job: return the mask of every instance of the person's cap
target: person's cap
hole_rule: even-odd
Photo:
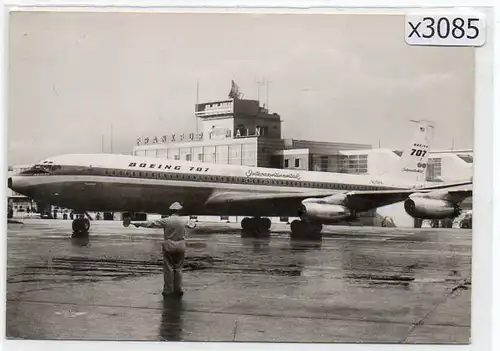
[[[174,202],[170,207],[169,209],[172,210],[180,210],[182,209],[182,205],[178,202]]]

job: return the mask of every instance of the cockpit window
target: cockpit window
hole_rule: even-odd
[[[30,168],[29,169],[22,172],[20,174],[26,175],[33,174],[48,174],[49,172],[45,165],[35,165]]]
[[[21,174],[25,175],[34,174],[49,174],[54,171],[61,169],[61,166],[57,165],[50,164],[46,161],[45,161],[40,164],[37,164],[26,170],[20,173]]]

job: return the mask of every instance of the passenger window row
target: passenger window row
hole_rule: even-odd
[[[336,184],[321,182],[299,181],[295,180],[267,179],[241,177],[223,176],[217,176],[201,174],[189,174],[143,171],[135,171],[113,170],[104,169],[104,175],[109,176],[156,179],[165,180],[182,180],[206,182],[217,182],[239,184],[245,184],[294,187],[303,187],[323,189],[346,190],[381,190],[384,188],[366,185],[358,185]],[[53,172],[63,170],[55,174],[73,174],[70,169],[65,169],[59,165],[41,166],[36,166],[20,174],[45,175],[53,175]],[[77,170],[81,172],[86,168],[86,173],[99,174],[99,168],[85,167],[81,167]]]
[[[104,174],[106,175],[122,177],[143,178],[165,180],[182,180],[206,182],[216,182],[242,184],[266,185],[273,186],[303,187],[342,190],[380,190],[380,187],[360,185],[335,184],[331,183],[303,181],[253,178],[241,177],[223,176],[203,175],[193,174],[193,175],[178,173],[152,172],[145,171],[104,170]]]

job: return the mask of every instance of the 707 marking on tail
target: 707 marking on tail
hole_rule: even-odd
[[[427,151],[419,149],[411,149],[411,154],[410,154],[411,156],[424,157],[426,155]]]

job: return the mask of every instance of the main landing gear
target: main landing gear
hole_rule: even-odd
[[[258,217],[252,218],[246,217],[241,221],[242,233],[242,238],[269,238],[270,234],[271,220],[268,218],[262,218]],[[299,220],[294,220],[291,224],[291,233],[290,238],[293,240],[311,240],[316,241],[322,238],[321,232],[323,228],[323,225],[318,223],[310,222]]]
[[[270,238],[270,234],[271,220],[268,218],[262,218],[258,217],[252,218],[245,217],[241,222],[242,232],[242,237],[266,238]]]
[[[300,220],[294,220],[291,224],[291,234],[290,238],[293,240],[321,240],[322,237],[321,232],[323,227],[322,224],[312,222],[308,222]]]
[[[73,221],[72,223],[73,235],[76,236],[83,236],[88,235],[88,234],[90,227],[90,222],[89,218],[85,218],[83,214],[79,214]],[[86,216],[90,217],[87,213]]]

